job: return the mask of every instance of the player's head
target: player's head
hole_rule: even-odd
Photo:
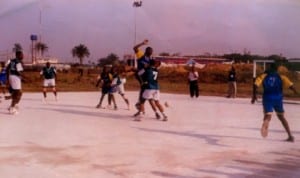
[[[268,66],[267,72],[270,73],[277,72],[278,66],[278,64],[274,63],[270,63]]]
[[[150,56],[152,55],[153,51],[154,50],[150,47],[147,47],[145,50],[145,56],[151,57]]]
[[[17,59],[22,60],[23,58],[23,52],[21,51],[16,51],[15,55]]]
[[[46,67],[49,68],[50,66],[50,62],[46,62]]]

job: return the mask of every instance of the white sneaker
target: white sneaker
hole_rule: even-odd
[[[9,110],[9,114],[15,115],[19,113],[17,109],[14,107],[10,107]]]

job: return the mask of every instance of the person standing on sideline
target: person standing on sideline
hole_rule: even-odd
[[[199,95],[199,90],[198,81],[199,75],[195,68],[195,64],[192,64],[190,71],[188,75],[189,87],[191,99],[192,98],[195,96],[197,99]]]
[[[24,69],[23,68],[22,59],[23,61],[23,53],[22,51],[18,51],[15,53],[16,57],[15,59],[11,59],[8,64],[6,70],[7,75],[8,87],[9,88],[11,89],[11,100],[12,98],[11,104],[8,110],[10,114],[17,114],[18,112],[17,105],[20,101],[22,96],[22,87],[21,83],[22,73]]]
[[[281,122],[287,133],[289,137],[285,140],[289,142],[294,142],[294,136],[292,136],[289,125],[284,115],[283,100],[283,88],[285,87],[290,89],[297,94],[296,90],[293,86],[293,84],[286,76],[278,74],[277,69],[277,64],[272,63],[267,71],[263,74],[256,78],[254,85],[254,89],[252,98],[251,103],[254,104],[257,99],[256,92],[258,87],[262,85],[263,87],[263,93],[262,98],[264,115],[263,122],[261,129],[261,134],[263,138],[267,137],[269,124],[270,123],[273,110],[275,110],[277,116]]]
[[[227,98],[232,98],[230,97],[234,98],[236,97],[237,89],[236,76],[236,72],[234,67],[232,65],[231,69],[228,74],[228,93]]]
[[[47,95],[47,88],[52,88],[53,94],[54,92],[55,99],[57,102],[57,96],[56,83],[55,81],[57,77],[57,73],[55,68],[50,65],[50,62],[47,62],[45,67],[41,70],[40,75],[44,78],[43,85],[43,91],[44,101],[46,101]]]

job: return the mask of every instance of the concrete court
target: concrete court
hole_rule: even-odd
[[[117,95],[118,110],[100,109],[95,108],[100,96],[99,92],[72,92],[68,93],[59,93],[59,101],[55,101],[52,93],[48,93],[48,103],[42,103],[42,93],[24,93],[20,106],[20,113],[16,115],[9,115],[7,109],[10,101],[3,101],[0,105],[0,178],[7,178],[245,178],[300,178],[300,119],[299,104],[285,104],[286,116],[296,139],[294,143],[283,142],[288,137],[274,114],[268,138],[264,139],[260,137],[260,128],[262,121],[262,107],[260,103],[251,106],[250,99],[241,98],[231,99],[219,97],[211,97],[201,96],[197,99],[192,99],[185,95],[161,94],[161,103],[168,102],[169,106],[165,111],[169,118],[168,122],[157,121],[147,103],[146,114],[141,122],[132,122],[135,109],[127,110],[125,102]],[[127,95],[133,104],[137,98],[137,92],[128,92]]]

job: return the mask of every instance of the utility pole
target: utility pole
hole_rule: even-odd
[[[140,0],[141,1],[134,0],[133,5],[134,9],[135,7],[134,14],[134,42],[133,46],[136,45],[137,28],[137,24],[136,20],[137,22],[137,17],[136,12],[137,8],[142,6],[142,1]],[[135,54],[134,55],[134,66],[137,67],[137,60]]]

